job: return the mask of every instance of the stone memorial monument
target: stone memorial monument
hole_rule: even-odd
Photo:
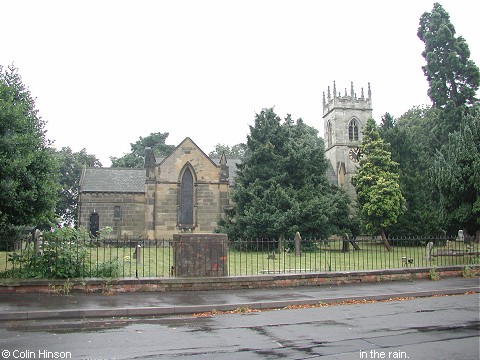
[[[180,233],[173,235],[173,253],[174,263],[172,273],[178,277],[228,276],[227,265],[227,234]]]

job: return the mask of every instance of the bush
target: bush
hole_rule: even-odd
[[[13,268],[2,273],[2,277],[29,278],[61,278],[66,279],[70,278],[91,277],[114,277],[119,275],[119,264],[117,260],[112,260],[92,266],[89,249],[95,245],[88,236],[88,232],[84,228],[76,229],[66,227],[56,229],[53,231],[44,233],[40,252],[35,252],[33,243],[29,244],[25,250],[20,254],[14,253],[9,255],[8,261],[12,262]]]
[[[117,277],[119,276],[121,267],[119,262],[118,259],[114,259],[116,260],[111,260],[101,263],[100,263],[93,269],[92,270],[90,274],[91,277],[99,277],[104,278]]]

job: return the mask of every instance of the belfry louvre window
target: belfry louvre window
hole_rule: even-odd
[[[357,141],[359,140],[358,123],[356,119],[352,119],[350,122],[349,127],[349,141]]]
[[[180,205],[179,212],[179,226],[184,229],[193,228],[194,223],[193,218],[194,194],[194,189],[193,176],[191,170],[187,167],[184,172],[181,180],[180,189],[180,197],[179,201]]]
[[[327,124],[327,147],[330,147],[332,144],[332,129],[330,121],[328,121]]]

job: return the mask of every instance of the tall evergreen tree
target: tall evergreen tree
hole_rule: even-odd
[[[425,44],[425,50],[422,54],[428,63],[422,68],[429,82],[429,89],[428,93],[433,102],[434,106],[440,109],[438,117],[430,133],[430,142],[437,151],[431,173],[431,182],[438,193],[439,207],[443,214],[444,226],[451,231],[455,228],[464,228],[469,231],[477,231],[478,224],[475,218],[478,195],[475,184],[477,180],[470,178],[475,172],[476,160],[475,155],[478,150],[478,138],[475,131],[474,126],[478,126],[478,105],[476,95],[480,85],[480,72],[478,66],[470,59],[470,53],[468,45],[463,37],[455,37],[455,29],[451,22],[448,14],[439,3],[435,3],[431,13],[425,12],[420,19],[420,25],[418,29],[418,36]],[[471,141],[467,144],[461,141]]]
[[[435,187],[439,194],[443,218],[446,229],[453,232],[459,229],[463,229],[470,234],[475,234],[480,241],[480,111],[473,115],[467,115],[463,120],[460,130],[454,132],[449,135],[449,142],[441,150],[437,152],[432,170]]]
[[[362,155],[360,162],[360,168],[356,174],[352,177],[352,183],[356,189],[360,213],[366,231],[371,234],[380,234],[387,250],[390,251],[391,247],[386,236],[386,231],[388,227],[395,223],[404,210],[404,199],[401,192],[399,182],[399,177],[397,168],[398,164],[391,160],[391,154],[389,150],[389,144],[386,144],[380,136],[374,119],[369,119],[364,129],[363,138],[360,148]]]
[[[247,148],[244,161],[239,165],[232,194],[234,209],[229,212],[230,221],[221,221],[220,228],[233,237],[278,239],[282,237],[292,237],[298,231],[305,237],[324,237],[337,232],[344,233],[348,218],[348,198],[346,194],[329,185],[326,178],[327,162],[325,157],[323,140],[319,138],[315,129],[308,126],[300,119],[294,123],[289,114],[283,122],[271,109],[264,109],[256,116],[254,126],[250,126],[250,133],[247,138]]]
[[[478,67],[470,58],[470,51],[466,41],[462,36],[455,37],[455,29],[448,14],[439,3],[435,3],[431,12],[426,12],[421,16],[417,35],[425,44],[425,49],[422,54],[427,63],[422,68],[429,83],[428,94],[432,101],[434,106],[443,110],[432,130],[432,139],[435,147],[438,148],[448,141],[448,134],[459,129],[461,120],[464,114],[468,112],[468,107],[474,105],[476,101],[476,94],[480,84],[480,72]]]
[[[389,227],[389,233],[397,236],[428,235],[440,232],[440,211],[435,201],[435,194],[429,178],[429,171],[434,154],[429,144],[429,134],[431,125],[438,116],[438,111],[431,107],[414,107],[396,120],[388,113],[382,117],[382,122],[379,128],[379,132],[383,140],[390,145],[392,160],[398,163],[399,183],[405,199],[406,212],[399,218],[397,222]]]
[[[434,106],[443,108],[451,104],[455,107],[474,104],[476,93],[479,87],[480,79],[479,69],[470,58],[470,51],[466,40],[462,37],[455,37],[455,29],[448,14],[439,3],[435,3],[432,12],[425,12],[421,17],[417,35],[425,44],[425,50],[421,53],[427,62],[422,68],[430,86],[428,92]]]

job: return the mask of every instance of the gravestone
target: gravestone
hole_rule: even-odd
[[[300,256],[301,254],[301,237],[299,232],[296,232],[295,237],[295,254],[296,256]]]
[[[174,263],[172,271],[177,277],[194,277],[217,276],[227,276],[227,234],[221,234],[183,233],[173,235],[173,244],[172,242]]]
[[[464,235],[463,230],[458,230],[457,241],[464,241]]]
[[[432,250],[434,244],[432,243],[434,242],[428,242],[426,246],[426,249],[425,258],[428,262],[431,258]]]
[[[142,262],[142,249],[141,245],[137,245],[134,254],[134,256],[137,264],[141,264]]]
[[[41,232],[39,229],[36,229],[33,235],[34,249],[35,254],[40,252]]]

